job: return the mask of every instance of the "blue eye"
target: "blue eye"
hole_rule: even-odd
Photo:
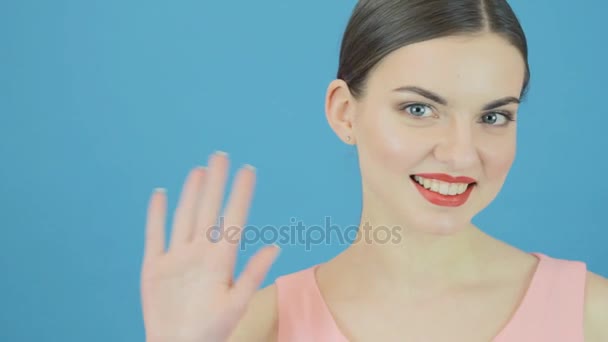
[[[505,126],[510,121],[514,121],[513,115],[509,113],[493,112],[489,113],[487,113],[482,116],[481,121],[482,123],[487,124],[494,126]]]
[[[412,104],[404,106],[401,108],[404,110],[409,114],[415,117],[424,117],[426,113],[427,114],[431,115],[431,108],[430,106],[418,103],[414,103],[416,104]]]

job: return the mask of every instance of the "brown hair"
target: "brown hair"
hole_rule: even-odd
[[[527,41],[519,21],[506,0],[360,0],[354,9],[344,33],[340,54],[337,78],[344,80],[348,85],[352,95],[358,97],[363,94],[367,77],[374,66],[390,53],[404,46],[418,42],[451,35],[461,35],[490,32],[499,34],[520,51],[525,62],[526,70],[524,82],[522,86],[521,97],[527,92],[530,76]]]

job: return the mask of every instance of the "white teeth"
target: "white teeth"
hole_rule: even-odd
[[[431,187],[431,180],[427,179],[424,179],[423,181],[423,185],[426,189],[430,189]]]
[[[458,189],[460,186],[460,184],[452,183],[451,183],[449,187],[448,195],[454,195],[456,194]]]
[[[439,193],[443,195],[447,195],[448,193],[449,187],[449,183],[441,182],[440,185],[439,189]]]
[[[443,195],[457,195],[461,194],[465,192],[469,184],[463,183],[449,183],[433,179],[426,179],[422,177],[418,176],[414,176],[414,179],[425,188],[431,191],[439,193]]]
[[[459,194],[465,192],[467,188],[467,184],[461,183],[460,183],[456,192],[457,193]]]

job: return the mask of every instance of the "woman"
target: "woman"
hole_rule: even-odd
[[[156,190],[150,201],[142,279],[143,312],[148,341],[567,341],[608,341],[608,280],[587,271],[584,263],[553,258],[540,253],[527,253],[488,236],[470,221],[493,200],[503,185],[515,156],[517,108],[529,82],[526,39],[516,17],[505,0],[363,0],[357,4],[343,38],[338,76],[327,88],[326,120],[340,139],[357,147],[362,178],[363,200],[359,234],[367,233],[362,227],[399,227],[399,240],[382,244],[363,238],[330,261],[277,279],[273,285],[257,290],[279,250],[273,245],[254,255],[237,281],[232,281],[237,245],[224,239],[213,242],[206,233],[223,214],[225,227],[242,227],[245,223],[256,175],[249,165],[239,170],[225,212],[220,212],[228,166],[227,154],[212,154],[208,167],[193,170],[186,181],[175,216],[169,250],[164,249],[166,195]]]

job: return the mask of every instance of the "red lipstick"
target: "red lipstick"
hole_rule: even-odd
[[[416,174],[411,177],[412,181],[417,189],[425,199],[435,205],[449,207],[457,207],[463,205],[468,199],[475,185],[476,181],[475,179],[469,177],[461,176],[456,177],[445,174]],[[454,195],[444,195],[426,188],[419,183],[414,178],[414,176],[419,176],[426,179],[433,179],[450,183],[464,183],[468,184],[467,189],[462,194]]]
[[[476,181],[476,180],[472,178],[464,176],[452,176],[447,174],[437,173],[429,173],[425,174],[417,174],[414,176],[419,176],[428,179],[434,179],[446,182],[453,183],[466,183],[468,184],[477,182]]]

